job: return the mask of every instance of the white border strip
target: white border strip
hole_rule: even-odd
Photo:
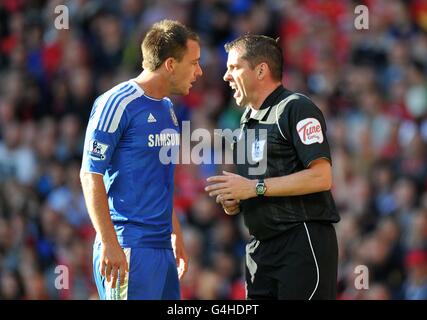
[[[320,278],[319,268],[318,265],[316,257],[314,251],[311,241],[310,236],[306,223],[305,222],[303,223],[307,234],[309,243],[313,256],[316,268],[317,276],[317,280],[316,285],[313,291],[308,300],[311,300],[316,291],[317,290]]]

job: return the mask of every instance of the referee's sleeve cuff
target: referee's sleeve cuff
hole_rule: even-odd
[[[321,157],[317,157],[309,161],[308,162],[305,166],[305,168],[309,168],[314,161],[322,159],[327,160],[330,164],[332,167],[332,162],[330,158],[326,156],[319,156]]]

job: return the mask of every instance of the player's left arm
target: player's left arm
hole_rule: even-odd
[[[177,265],[179,279],[181,280],[187,271],[188,269],[188,257],[185,250],[184,241],[179,221],[176,215],[175,210],[173,210],[172,217],[172,224],[173,228],[172,235],[172,244]]]
[[[332,173],[330,161],[322,157],[311,162],[308,168],[292,174],[284,176],[265,179],[266,191],[265,196],[294,196],[326,191],[331,189],[332,179]],[[249,198],[256,197],[256,189],[257,179],[249,179],[236,174],[224,171],[222,176],[216,176],[208,178],[208,182],[214,183],[205,189],[212,198],[220,195],[223,201],[231,199],[244,200]]]

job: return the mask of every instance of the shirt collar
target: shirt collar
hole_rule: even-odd
[[[284,85],[279,85],[274,91],[270,93],[266,99],[265,99],[257,113],[252,116],[251,118],[251,108],[249,107],[248,106],[244,115],[244,119],[243,123],[245,123],[249,121],[249,119],[254,119],[259,121],[263,119],[264,117],[268,112],[271,106],[273,106],[277,101],[279,97],[285,90],[283,86]]]

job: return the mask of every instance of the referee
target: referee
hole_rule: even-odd
[[[232,215],[243,212],[245,223],[252,237],[246,248],[246,282],[248,299],[336,299],[338,248],[334,225],[340,219],[330,191],[332,180],[330,151],[326,135],[326,125],[322,113],[308,97],[289,91],[282,86],[283,61],[281,48],[275,40],[262,35],[246,35],[224,45],[228,54],[227,69],[224,77],[234,92],[233,96],[238,106],[246,108],[241,118],[240,133],[233,146],[234,157],[238,174],[223,171],[223,175],[208,178],[209,185],[205,190],[221,204],[227,214]]]

